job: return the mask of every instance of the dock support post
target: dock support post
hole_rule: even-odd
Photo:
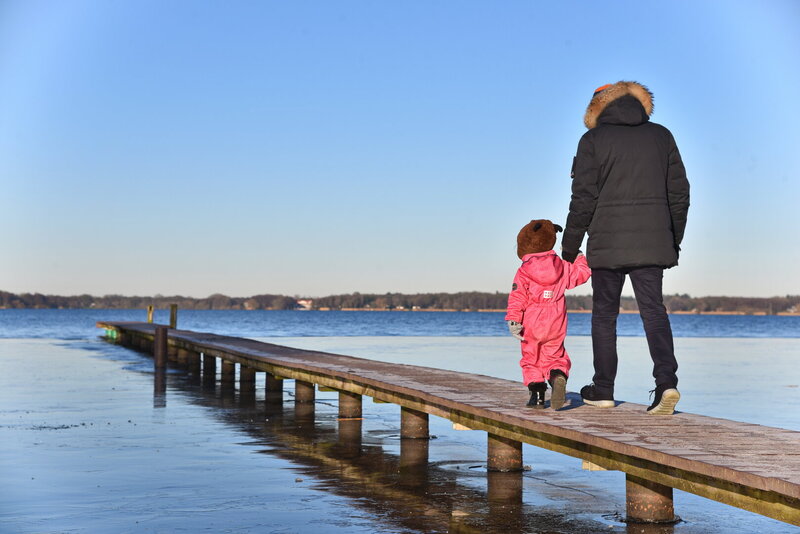
[[[347,419],[350,418],[362,418],[362,396],[359,394],[348,392],[349,391],[339,390],[339,418]]]
[[[190,360],[190,352],[183,348],[178,348],[176,354],[176,360],[178,364],[184,365],[188,365]]]
[[[147,308],[147,323],[153,324],[154,305],[148,305]]]
[[[216,359],[214,356],[204,353],[203,354],[203,369],[204,381],[211,381],[216,379]]]
[[[235,363],[227,360],[223,359],[221,363],[221,383],[223,387],[233,387],[235,383]]]
[[[196,375],[200,375],[201,361],[201,356],[199,352],[192,351],[188,351],[187,359],[187,363],[188,371]]]
[[[177,325],[177,313],[178,309],[177,304],[171,304],[170,307],[170,318],[169,327],[172,329],[176,329]]]
[[[490,471],[499,471],[503,472],[518,471],[522,471],[522,443],[518,441],[513,440],[489,433],[487,435],[487,469]]]
[[[240,393],[255,393],[256,374],[256,370],[254,368],[245,366],[246,365],[240,365]]]
[[[660,523],[671,523],[675,521],[673,502],[673,488],[630,475],[626,473],[626,508],[627,520],[631,522]]]
[[[153,345],[153,353],[155,365],[156,368],[162,368],[166,367],[168,354],[167,339],[167,328],[163,326],[156,326]]]
[[[283,399],[283,379],[279,379],[274,375],[267,372],[265,382],[265,400],[270,403],[277,404],[282,403]]]
[[[305,381],[295,380],[295,403],[315,403],[315,391],[314,384]]]
[[[416,439],[429,439],[429,417],[427,413],[404,407],[401,407],[401,438]]]

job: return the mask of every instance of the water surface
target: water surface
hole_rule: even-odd
[[[548,532],[554,533],[637,532],[680,533],[799,532],[795,527],[675,490],[675,509],[683,521],[674,526],[647,530],[623,523],[625,495],[623,473],[582,471],[580,460],[524,445],[524,462],[531,469],[511,478],[485,473],[486,433],[453,431],[449,421],[431,416],[431,432],[436,438],[404,453],[429,459],[420,466],[401,456],[398,407],[364,401],[364,420],[344,426],[337,422],[337,394],[318,392],[314,418],[294,408],[292,381],[287,381],[282,407],[265,403],[262,374],[255,397],[194,380],[181,371],[155,375],[151,357],[98,339],[94,323],[98,319],[141,319],[142,312],[130,312],[34,310],[2,314],[0,350],[4,371],[0,377],[0,532],[26,533],[211,532],[329,533]],[[259,316],[251,312],[199,312],[180,314],[181,326],[210,331],[218,318],[225,331],[286,345],[388,361],[459,370],[519,380],[518,344],[506,335],[466,335],[493,314],[432,313],[429,318],[463,334],[447,336],[403,335],[392,316],[412,317],[417,314],[368,313],[358,332],[398,330],[396,335],[319,336],[358,321],[353,315],[318,323],[306,312]],[[680,370],[681,410],[800,431],[800,340],[795,337],[685,337],[675,339]],[[645,338],[631,335],[619,339],[620,367],[616,397],[646,405],[653,385]],[[591,378],[591,339],[583,335],[570,335],[566,343],[574,364],[568,388],[576,390]],[[63,339],[48,339],[46,332],[66,332]]]

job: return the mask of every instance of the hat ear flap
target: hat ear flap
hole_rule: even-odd
[[[559,232],[563,232],[563,228],[559,225],[558,224],[554,224],[554,228],[556,233]]]

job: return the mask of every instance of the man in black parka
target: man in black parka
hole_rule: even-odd
[[[585,403],[601,407],[613,407],[614,382],[617,370],[616,327],[621,293],[626,275],[630,277],[654,365],[655,397],[647,412],[651,414],[672,414],[679,399],[672,334],[662,295],[663,270],[677,265],[689,207],[689,184],[675,140],[667,128],[649,121],[653,108],[653,96],[645,86],[635,82],[620,82],[599,88],[593,95],[584,118],[588,130],[580,140],[572,171],[572,195],[566,227],[562,240],[562,257],[573,262],[588,231],[587,258],[592,271],[593,302],[592,333],[595,372],[592,384],[580,389]]]

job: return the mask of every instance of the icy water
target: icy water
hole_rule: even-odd
[[[0,311],[0,319],[0,505],[0,533],[236,532],[297,533],[533,533],[656,532],[660,533],[799,532],[798,528],[675,490],[675,510],[683,521],[671,527],[646,527],[624,524],[624,474],[583,471],[579,460],[525,445],[522,452],[529,470],[518,476],[485,472],[486,433],[453,431],[448,421],[431,416],[433,439],[403,453],[429,457],[422,468],[400,455],[398,407],[364,401],[364,419],[350,428],[337,425],[337,394],[318,392],[314,418],[294,409],[292,381],[286,381],[285,402],[280,408],[264,403],[263,378],[254,397],[193,380],[178,370],[157,376],[147,355],[101,341],[93,324],[97,320],[143,320],[143,311],[63,310]],[[293,312],[180,312],[180,327],[256,338],[280,344],[383,360],[454,369],[518,380],[518,345],[497,326],[498,314],[434,313],[370,313],[346,316]],[[675,327],[683,411],[800,430],[800,342],[795,323],[768,320],[797,318],[739,317],[708,330],[708,316],[679,316],[707,322]],[[645,339],[635,333],[631,321],[631,333],[619,339],[621,363],[617,390],[618,398],[646,404],[652,379]],[[572,333],[566,342],[574,363],[569,389],[574,390],[591,378],[591,338]],[[588,315],[570,317],[579,325]]]

